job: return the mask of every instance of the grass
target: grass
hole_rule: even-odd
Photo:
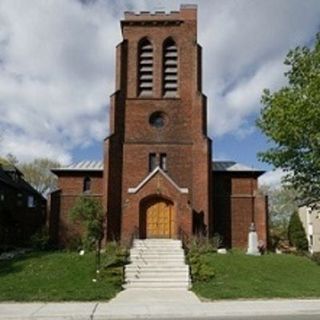
[[[113,297],[121,290],[122,274],[122,267],[116,261],[114,253],[102,254],[102,265],[110,265],[102,269],[100,273],[96,275],[95,268],[95,253],[87,253],[82,256],[74,252],[34,252],[23,257],[7,261],[0,261],[0,301],[80,301],[107,300]],[[95,278],[96,282],[91,281]]]
[[[260,298],[295,298],[320,297],[320,266],[306,257],[290,255],[284,255],[268,254],[260,257],[248,256],[243,253],[237,252],[233,252],[226,255],[221,255],[213,253],[208,253],[203,257],[206,262],[214,267],[216,274],[215,278],[209,281],[194,283],[193,290],[200,296],[211,300],[216,299]]]

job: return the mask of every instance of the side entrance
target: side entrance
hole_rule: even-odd
[[[140,238],[171,238],[176,235],[175,224],[175,214],[174,205],[172,201],[165,199],[161,197],[155,196],[143,201],[140,207]]]

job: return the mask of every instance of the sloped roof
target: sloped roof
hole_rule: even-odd
[[[215,161],[215,159],[212,163],[212,170],[216,172],[254,172],[262,174],[264,171],[238,163],[234,161]],[[57,168],[52,169],[53,172],[66,171],[103,171],[103,161],[82,161],[78,163],[73,163],[69,165],[63,167]]]
[[[213,161],[212,164],[212,170],[215,172],[251,172],[260,174],[264,173],[264,171],[256,168],[247,166],[236,162],[234,161]]]
[[[5,171],[1,166],[0,168],[0,181],[15,188],[17,188],[17,186],[11,178]]]
[[[63,171],[102,171],[103,169],[103,162],[101,161],[82,161],[78,163],[72,163],[69,165],[63,167],[50,169],[54,172]]]
[[[24,180],[23,175],[18,169],[13,166],[4,168],[0,166],[0,181],[6,184],[7,185],[12,187],[18,190],[23,190],[31,193],[32,194],[36,194],[44,199],[42,195],[26,181]],[[18,173],[18,179],[13,179],[10,173],[11,173],[14,172]]]

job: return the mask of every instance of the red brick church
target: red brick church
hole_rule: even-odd
[[[207,112],[206,97],[202,92],[202,75],[201,48],[197,42],[197,8],[192,5],[182,5],[179,11],[170,12],[140,13],[126,12],[121,24],[123,40],[116,48],[116,88],[110,102],[110,134],[104,141],[104,162],[85,161],[52,171],[59,177],[59,190],[53,193],[51,199],[50,230],[52,239],[63,245],[78,233],[79,227],[71,224],[68,218],[68,212],[77,197],[83,194],[101,199],[106,215],[106,239],[126,240],[133,237],[144,238],[175,238],[200,234],[210,236],[220,234],[226,247],[246,247],[248,231],[251,222],[255,222],[259,239],[267,241],[267,212],[265,198],[257,195],[257,179],[263,172],[232,162],[212,162],[212,143],[207,134]]]

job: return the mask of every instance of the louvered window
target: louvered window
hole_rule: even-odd
[[[163,49],[163,93],[165,97],[176,97],[178,88],[178,56],[177,47],[175,43],[171,38],[165,41]]]
[[[139,72],[138,77],[139,77],[138,81],[139,85],[138,88],[140,97],[141,96],[150,96],[152,95],[153,87],[153,48],[150,42],[146,39],[145,39],[140,42],[139,49]]]

